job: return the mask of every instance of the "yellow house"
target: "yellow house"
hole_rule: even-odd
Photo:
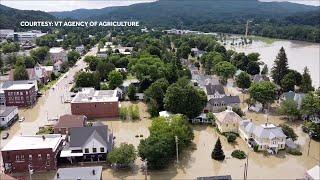
[[[238,114],[232,111],[232,107],[229,107],[228,105],[227,110],[224,111],[216,114],[216,120],[215,122],[218,128],[221,133],[226,132],[231,132],[238,133],[239,124],[242,119]]]

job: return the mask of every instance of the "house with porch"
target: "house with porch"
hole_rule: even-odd
[[[60,157],[64,157],[68,159],[72,164],[74,160],[75,161],[105,161],[107,155],[113,148],[113,135],[108,128],[109,127],[99,122],[95,122],[92,126],[80,127],[74,127],[70,129],[70,135],[68,139],[68,142],[62,151]]]
[[[285,149],[286,141],[286,136],[283,132],[281,128],[269,123],[262,124],[260,125],[256,125],[252,122],[249,120],[244,120],[240,122],[239,130],[239,134],[242,139],[247,142],[248,145],[252,147],[257,146],[259,151],[260,150],[268,150],[272,152],[272,153],[276,153],[280,150]]]
[[[242,120],[242,118],[236,113],[232,111],[232,107],[228,106],[226,110],[222,112],[218,113],[215,114],[216,118],[216,120],[215,122],[218,128],[221,133],[227,132],[231,132],[238,133],[239,124]]]

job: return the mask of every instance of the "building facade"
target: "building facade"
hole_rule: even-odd
[[[14,121],[18,119],[18,108],[15,106],[0,106],[0,127],[4,127],[5,128],[11,125]]]
[[[53,170],[57,169],[57,154],[61,151],[63,142],[65,137],[58,134],[52,134],[48,135],[23,136],[15,136],[5,145],[1,151],[3,160],[4,168],[5,173],[11,173],[28,172],[30,169],[37,172],[42,171]]]
[[[14,106],[25,107],[34,105],[36,101],[37,96],[37,92],[34,84],[14,84],[8,87],[9,88],[4,89],[5,98],[6,102],[6,106]]]
[[[65,50],[63,48],[59,47],[54,47],[49,50],[49,55],[52,62],[54,65],[57,61],[61,60],[59,61],[66,62],[67,60],[67,54]]]
[[[83,88],[82,91],[78,92],[71,102],[71,111],[73,115],[84,115],[89,118],[108,118],[117,117],[119,112],[119,103],[118,98],[117,91],[113,90],[102,90],[98,91],[93,88]]]

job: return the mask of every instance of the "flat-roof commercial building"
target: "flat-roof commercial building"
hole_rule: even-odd
[[[5,127],[5,128],[11,125],[14,121],[18,119],[18,108],[15,106],[0,106],[0,127]]]
[[[118,95],[116,90],[96,90],[93,88],[83,88],[82,91],[78,92],[74,98],[71,102],[71,111],[73,115],[84,115],[89,118],[109,118],[116,117],[118,116],[119,108],[119,100]]]
[[[2,155],[5,173],[28,172],[30,169],[35,171],[39,171],[52,170],[57,169],[57,154],[61,151],[65,136],[58,134],[49,134],[47,135],[21,136],[15,136],[5,145],[1,151]]]
[[[73,179],[82,180],[101,180],[102,178],[102,166],[92,166],[88,167],[82,167],[64,168],[59,168],[54,178],[54,180],[69,180]]]
[[[5,102],[6,106],[17,106],[22,107],[31,106],[36,103],[37,93],[36,88],[34,83],[22,83],[20,84],[16,83],[12,83],[12,84],[4,89],[3,88],[5,98]]]

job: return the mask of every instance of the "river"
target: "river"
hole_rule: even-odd
[[[233,46],[227,45],[227,49],[232,49],[238,52],[242,52],[249,53],[256,52],[260,53],[260,57],[263,62],[266,63],[270,71],[273,65],[275,59],[281,47],[284,47],[287,55],[288,60],[289,68],[299,71],[302,74],[304,67],[308,66],[312,80],[313,86],[317,88],[320,86],[320,44],[297,41],[281,40],[270,39],[260,38],[254,38],[253,43],[249,45],[239,46]]]

